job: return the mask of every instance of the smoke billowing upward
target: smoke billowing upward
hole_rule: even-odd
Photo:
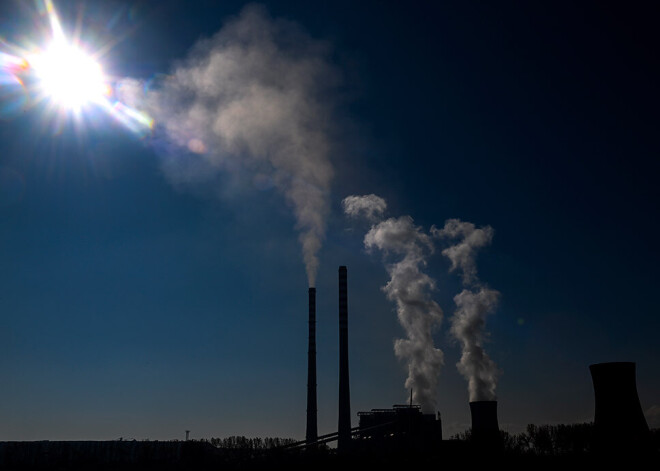
[[[477,229],[474,224],[456,219],[447,220],[443,229],[439,230],[435,227],[431,229],[432,233],[436,236],[454,239],[461,239],[459,242],[443,250],[442,254],[449,258],[451,262],[451,271],[458,269],[462,272],[462,278],[464,285],[477,281],[476,258],[476,253],[478,249],[489,245],[492,240],[494,230],[489,226]]]
[[[387,207],[386,201],[374,194],[359,196],[347,196],[342,202],[343,207],[346,214],[352,217],[365,217],[371,224],[380,220]]]
[[[496,365],[484,350],[483,346],[486,334],[484,330],[487,315],[495,311],[500,294],[498,291],[483,286],[477,277],[476,254],[478,249],[487,245],[491,242],[494,230],[489,226],[477,229],[474,224],[456,219],[449,219],[443,229],[432,228],[431,232],[437,238],[458,239],[457,243],[446,248],[441,252],[452,261],[450,271],[461,270],[464,290],[454,297],[457,308],[451,320],[451,333],[461,343],[462,351],[461,359],[457,365],[459,372],[468,380],[468,386],[470,401],[487,401],[496,400],[496,388],[499,371]]]
[[[488,314],[493,312],[498,302],[500,292],[480,286],[475,292],[465,289],[453,298],[457,306],[457,310],[451,321],[451,333],[462,342],[462,356],[457,366],[460,372],[468,381],[468,386],[470,401],[489,401],[496,400],[496,391],[498,372],[497,366],[486,353],[483,347],[485,319]]]
[[[390,280],[383,289],[389,299],[396,303],[398,318],[407,335],[406,339],[395,340],[394,350],[397,357],[407,362],[408,374],[405,386],[413,389],[414,400],[420,404],[425,412],[433,412],[436,407],[437,385],[440,372],[444,362],[443,352],[435,347],[432,336],[433,331],[440,325],[443,315],[441,308],[430,298],[430,293],[435,287],[435,281],[422,271],[426,264],[426,257],[433,252],[433,243],[431,237],[414,224],[413,218],[406,216],[382,220],[382,215],[386,207],[385,201],[375,195],[349,196],[343,200],[344,211],[349,216],[366,218],[372,225],[364,239],[364,243],[367,250],[379,249],[384,255]]]
[[[118,87],[121,100],[133,107],[145,111],[154,118],[165,142],[165,173],[175,185],[193,187],[211,180],[221,172],[252,177],[256,181],[266,181],[280,191],[293,209],[310,286],[314,286],[318,263],[318,252],[325,234],[329,190],[333,172],[329,157],[329,128],[331,109],[328,98],[337,82],[337,74],[327,59],[328,49],[324,43],[311,38],[292,22],[270,18],[262,7],[251,5],[230,21],[213,37],[199,42],[171,74],[146,87],[144,82],[126,78]]]

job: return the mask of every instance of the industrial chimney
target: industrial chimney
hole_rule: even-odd
[[[349,382],[348,347],[348,316],[347,293],[347,270],[346,266],[340,266],[338,275],[339,285],[339,351],[340,355],[339,362],[339,387],[338,450],[341,452],[346,451],[350,448],[351,438],[350,395]]]
[[[308,356],[308,372],[307,395],[307,416],[306,441],[309,443],[315,442],[318,437],[317,422],[317,393],[316,370],[316,288],[310,286],[309,291],[309,321]]]
[[[472,424],[472,433],[471,440],[473,444],[483,450],[494,452],[502,450],[502,442],[499,429],[497,414],[497,401],[474,401],[469,403],[471,412]]]
[[[640,403],[636,386],[636,366],[634,362],[614,362],[590,365],[595,397],[594,437],[596,450],[609,453],[626,452],[633,450],[641,451],[649,447],[650,432]]]

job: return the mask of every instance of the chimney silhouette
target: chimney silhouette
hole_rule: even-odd
[[[347,270],[346,266],[340,266],[338,274],[339,288],[339,372],[338,441],[338,450],[341,452],[348,450],[351,440],[351,429],[349,375],[348,352],[348,314],[347,291]]]
[[[626,452],[632,449],[643,450],[649,446],[650,432],[640,403],[636,386],[636,366],[634,362],[610,362],[590,365],[595,397],[595,412],[594,421],[595,445],[597,450],[606,453]]]
[[[500,435],[497,414],[497,401],[474,401],[469,403],[471,412],[472,423],[471,442],[481,450],[492,452],[496,452],[501,450],[503,444]]]
[[[318,439],[317,420],[317,397],[316,362],[316,288],[310,287],[308,292],[309,298],[309,324],[308,347],[308,372],[307,395],[307,414],[306,441],[309,443],[314,442]]]

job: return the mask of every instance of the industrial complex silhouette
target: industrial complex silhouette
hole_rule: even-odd
[[[472,422],[471,430],[461,439],[443,439],[441,414],[426,414],[412,400],[407,404],[395,405],[391,408],[358,412],[359,426],[351,427],[348,344],[348,287],[347,268],[341,265],[338,272],[339,356],[339,386],[338,427],[336,432],[319,436],[317,426],[316,317],[316,287],[308,288],[309,316],[306,440],[258,449],[247,447],[222,448],[206,441],[67,441],[0,442],[0,469],[219,469],[272,469],[277,468],[300,469],[312,466],[316,469],[334,469],[345,464],[371,466],[387,469],[419,463],[443,461],[447,463],[469,463],[507,459],[507,465],[529,466],[531,457],[507,450],[506,435],[499,430],[496,401],[475,401],[469,403]],[[563,456],[554,458],[585,465],[590,461],[621,459],[627,462],[636,459],[659,458],[658,442],[654,440],[643,413],[636,388],[635,363],[630,362],[597,363],[590,366],[595,398],[594,422],[585,428],[589,433],[588,438]],[[331,442],[337,442],[336,449],[326,446]],[[533,459],[541,460],[549,458],[536,455]]]

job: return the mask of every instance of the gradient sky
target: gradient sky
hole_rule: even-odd
[[[403,335],[393,307],[380,288],[389,280],[379,254],[366,254],[362,242],[365,228],[343,217],[340,202],[347,195],[375,193],[388,200],[390,216],[410,215],[425,230],[452,217],[495,228],[494,241],[478,257],[480,279],[503,294],[497,312],[488,319],[488,352],[502,370],[498,388],[500,425],[515,433],[529,424],[584,422],[593,419],[593,394],[588,364],[609,361],[636,361],[639,396],[650,426],[660,427],[658,279],[659,121],[658,11],[647,6],[608,2],[544,2],[389,2],[335,0],[330,2],[275,1],[264,4],[271,17],[292,20],[310,36],[325,43],[341,81],[334,90],[331,210],[317,283],[319,434],[336,430],[338,371],[337,266],[349,266],[350,367],[353,425],[357,425],[357,411],[387,407],[406,400],[404,366],[394,357],[393,340]],[[90,117],[84,131],[70,123],[57,133],[43,127],[43,106],[10,113],[3,104],[0,131],[0,440],[151,438],[166,439],[230,435],[305,437],[307,285],[293,214],[283,197],[268,185],[223,189],[174,187],[162,170],[163,156],[154,140],[138,137],[102,114]],[[237,1],[89,1],[56,3],[66,28],[72,29],[81,10],[84,30],[104,41],[122,38],[103,60],[113,76],[147,79],[169,72],[201,38],[210,37],[245,6]],[[460,280],[439,251],[429,258],[427,271],[438,282],[434,297],[446,315],[434,342],[446,353],[437,396],[446,437],[469,426],[467,385],[456,369],[461,350],[447,332]],[[33,33],[35,21],[31,3],[14,0],[0,5],[0,36],[16,42]]]

